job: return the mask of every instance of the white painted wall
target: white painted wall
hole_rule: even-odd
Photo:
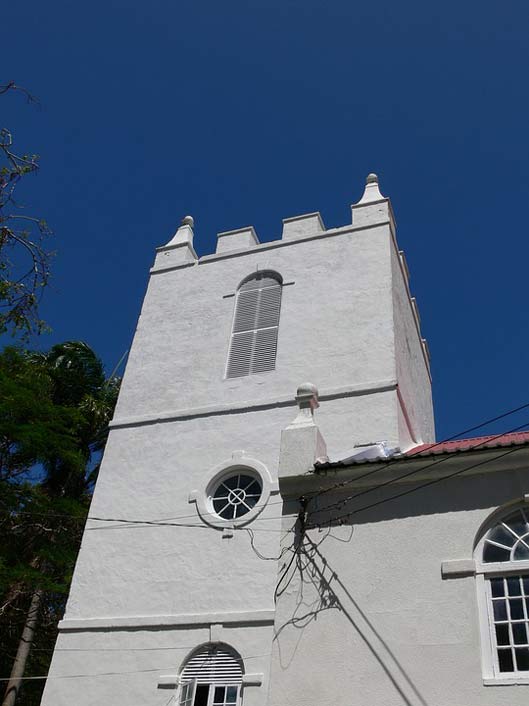
[[[395,330],[405,324],[404,341],[415,335],[406,321],[406,300],[398,310],[394,303],[395,274],[391,266],[395,246],[387,213],[362,223],[321,233],[318,218],[308,219],[319,227],[280,241],[202,258],[197,264],[191,242],[190,220],[175,236],[171,245],[159,251],[147,291],[90,512],[91,517],[157,520],[175,517],[200,527],[132,526],[89,520],[82,542],[64,622],[42,703],[47,706],[102,704],[129,706],[165,703],[169,696],[157,688],[159,675],[178,672],[181,651],[207,640],[209,628],[245,656],[257,659],[264,676],[263,687],[249,687],[244,706],[266,704],[277,564],[257,557],[245,530],[237,530],[231,539],[201,522],[188,494],[203,487],[220,461],[241,450],[265,465],[273,478],[277,478],[280,432],[293,418],[295,390],[306,379],[317,384],[327,409],[321,429],[335,452],[349,452],[355,444],[385,439],[393,446],[410,443],[399,421],[397,394],[398,372],[407,369],[397,348]],[[228,381],[224,376],[236,290],[242,279],[259,268],[279,271],[284,280],[276,371]],[[263,512],[251,525],[258,550],[270,558],[278,554],[281,531],[281,500],[274,494]],[[407,401],[418,408],[418,425],[425,414],[429,381],[419,375],[407,389]],[[156,647],[161,639],[171,651],[124,652],[132,645]],[[80,673],[100,674],[118,672],[117,676],[86,677],[87,681],[59,677]],[[68,652],[89,647],[94,653]],[[112,652],[99,650],[108,643]]]
[[[159,684],[163,676],[175,677],[184,665],[186,657],[195,647],[210,641],[210,628],[204,625],[159,628],[64,631],[60,633],[55,652],[51,677],[47,682],[43,702],[59,706],[86,704],[92,706],[122,704],[128,706],[167,706],[175,692],[175,687],[170,685],[163,686]],[[272,625],[236,626],[219,630],[215,633],[235,648],[243,657],[245,673],[263,674],[263,685],[243,687],[244,706],[260,706],[269,687],[270,646],[272,639]],[[73,674],[89,675],[78,679],[63,678]]]
[[[280,395],[293,395],[298,384],[306,377],[317,380],[320,390],[395,378],[392,332],[390,243],[388,226],[311,239],[286,242],[283,247],[257,246],[236,257],[204,258],[195,266],[152,275],[129,360],[116,415],[118,419],[217,404],[275,398]],[[234,304],[234,295],[241,280],[258,269],[273,269],[280,273],[287,284],[283,290],[277,364],[274,372],[248,378],[225,380],[224,376]]]
[[[399,384],[398,406],[401,419],[401,448],[406,449],[422,443],[435,441],[435,436],[429,366],[427,355],[419,334],[419,323],[413,309],[410,305],[410,295],[409,286],[401,258],[395,247],[391,249],[391,260],[396,369],[396,374]],[[406,435],[410,438],[406,444]]]
[[[498,470],[463,478],[454,478],[357,514],[343,526],[331,530],[310,530],[297,570],[277,605],[271,683],[270,706],[388,706],[520,706],[527,703],[529,686],[484,686],[475,576],[442,579],[440,566],[444,561],[472,559],[475,539],[482,525],[497,507],[522,500],[529,487],[528,452],[522,449],[523,457],[512,461],[512,470]],[[320,512],[317,519],[321,522],[414,486],[400,484],[344,502],[343,508]],[[348,491],[328,493],[319,500],[322,508],[361,490],[351,485]],[[298,505],[292,502],[283,522],[286,529],[292,525]],[[285,534],[284,546],[291,546],[292,538]],[[290,494],[297,496],[290,478]],[[320,408],[318,420],[326,415]]]

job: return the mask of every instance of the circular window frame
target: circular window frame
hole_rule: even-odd
[[[246,466],[240,466],[228,471],[224,475],[220,476],[215,484],[214,483],[207,493],[207,503],[209,506],[209,512],[229,522],[241,520],[252,511],[259,502],[262,496],[262,477],[254,471]],[[258,483],[259,489],[258,498],[252,508],[245,504],[246,510],[242,515],[232,518],[223,517],[222,514],[215,509],[215,501],[218,499],[217,494],[222,485],[231,478],[244,478],[250,479],[248,486]],[[222,509],[223,510],[230,506],[235,507],[242,504],[245,498],[245,491],[238,487],[231,490],[228,485],[223,485],[226,489],[227,503]],[[230,501],[231,494],[238,495],[242,492],[244,498],[236,504]]]
[[[200,489],[192,491],[189,498],[190,502],[196,502],[198,513],[202,521],[211,526],[220,529],[245,526],[254,520],[264,509],[271,495],[278,492],[278,483],[274,482],[266,466],[261,462],[242,453],[234,453],[231,459],[222,462],[208,472]],[[255,477],[261,484],[261,496],[252,509],[240,517],[232,519],[225,519],[216,513],[213,506],[213,497],[220,483],[225,479],[238,473]]]

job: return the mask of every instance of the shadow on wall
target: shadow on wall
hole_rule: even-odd
[[[464,551],[464,556],[470,556],[486,514],[489,525],[492,510],[520,501],[529,490],[529,470],[517,468],[463,477],[442,478],[427,487],[424,480],[417,483],[388,484],[383,488],[347,488],[296,500],[292,497],[284,504],[283,513],[290,518],[298,512],[295,539],[290,547],[285,548],[276,593],[277,599],[285,593],[285,605],[277,610],[275,642],[279,657],[278,666],[289,679],[288,671],[300,650],[311,661],[317,659],[320,650],[326,650],[330,666],[323,676],[331,681],[326,692],[315,696],[315,701],[324,702],[353,667],[344,650],[349,642],[348,629],[343,632],[345,620],[353,630],[354,641],[365,646],[364,654],[372,656],[367,661],[357,652],[355,684],[374,683],[383,690],[386,682],[390,692],[378,695],[402,706],[434,706],[429,704],[389,645],[394,639],[390,636],[383,637],[349,589],[356,572],[362,572],[364,588],[380,575],[376,561],[361,562],[372,551],[380,558],[385,550],[389,556],[397,556],[410,527],[399,527],[399,520],[425,517],[423,522],[415,523],[414,548],[427,547],[421,533],[426,529],[434,534],[429,538],[436,545],[414,559],[408,557],[406,566],[412,573],[425,570],[429,590],[441,583],[440,567],[445,551]],[[374,532],[362,529],[356,549],[332,550],[330,560],[320,552],[320,545],[328,537],[351,546],[355,526],[382,523],[396,520],[393,533],[382,526]],[[330,619],[303,640],[305,629],[324,614],[330,617],[337,612],[342,620]],[[321,673],[306,670],[306,689],[319,689]],[[449,540],[442,530],[446,523],[444,514],[459,513],[461,518],[451,520],[453,529]],[[351,532],[347,538],[339,538],[332,533],[338,524],[344,524],[342,530]],[[321,540],[315,541],[305,530],[315,531],[319,525]],[[284,540],[290,543],[292,535],[285,535]],[[478,517],[465,516],[474,511]],[[334,567],[340,567],[340,575]],[[380,681],[375,675],[379,671]]]
[[[287,590],[292,579],[297,575],[299,583],[296,600],[296,605],[291,618],[277,628],[274,640],[278,647],[280,665],[283,670],[288,669],[295,655],[305,628],[325,611],[339,611],[354,629],[375,659],[381,670],[399,696],[403,706],[429,706],[387,643],[374,626],[340,578],[319,550],[319,545],[327,535],[317,544],[305,535],[299,539],[293,554],[294,559],[288,566],[287,572],[282,574],[283,585],[278,584],[278,597]],[[288,661],[282,653],[281,640],[282,633],[290,626],[300,631]],[[311,600],[305,588],[312,588],[317,597]],[[284,580],[292,566],[290,578]],[[344,541],[348,543],[352,537],[353,529],[351,527],[351,537]]]
[[[351,488],[349,492],[346,485],[338,494],[335,490],[313,498],[309,506],[309,524],[327,525],[330,521],[335,522],[346,516],[347,524],[356,524],[371,523],[424,515],[495,508],[515,502],[523,501],[524,496],[529,490],[529,467],[528,470],[512,470],[441,480],[429,486],[422,487],[427,481],[402,484],[393,483],[383,488]],[[289,505],[285,505],[285,513],[289,514]]]

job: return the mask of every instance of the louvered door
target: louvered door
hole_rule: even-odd
[[[279,320],[282,289],[281,284],[272,276],[258,275],[242,285],[237,295],[226,377],[231,378],[269,371],[275,369]]]

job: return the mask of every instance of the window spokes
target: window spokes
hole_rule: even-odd
[[[529,548],[525,542],[519,542],[515,548],[513,554],[513,560],[518,561],[529,560]]]
[[[511,561],[529,560],[529,523],[525,509],[519,509],[493,527],[484,538],[483,563],[501,563]]]
[[[228,478],[221,481],[213,492],[212,500],[214,512],[225,520],[233,520],[243,516],[252,510],[258,502],[262,494],[262,487],[260,483],[254,476],[244,473],[236,473]]]

